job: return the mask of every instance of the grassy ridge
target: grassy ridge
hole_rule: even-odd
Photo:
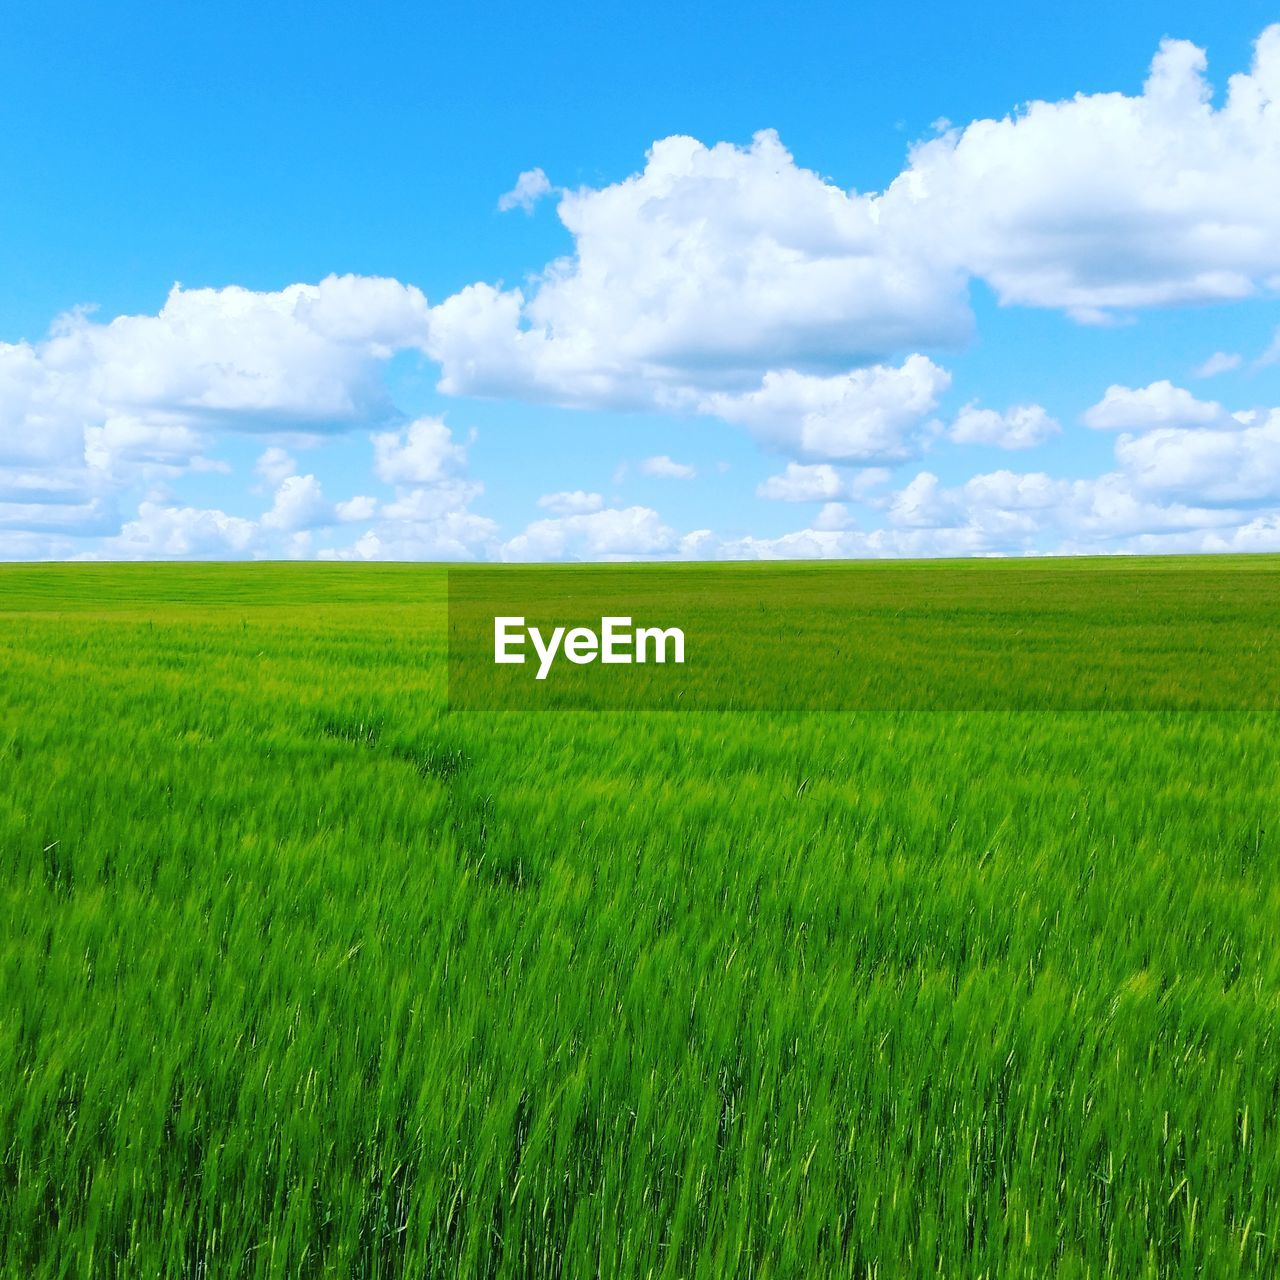
[[[1280,1161],[1280,847],[1277,843],[1277,718],[1257,712],[447,715],[444,711],[444,573],[431,567],[158,566],[0,570],[0,1260],[0,1274],[19,1276],[1274,1276]],[[1222,561],[1223,592],[1243,593],[1274,561]]]

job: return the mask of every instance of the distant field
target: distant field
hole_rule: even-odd
[[[0,1275],[18,1277],[1041,1277],[1276,1277],[1280,1267],[1280,715],[1248,706],[1244,692],[1266,679],[1280,611],[1280,558],[1038,563],[1039,589],[1162,646],[1181,611],[1205,624],[1185,667],[1239,652],[1212,710],[933,710],[907,704],[860,712],[451,713],[445,709],[446,577],[434,566],[0,566]],[[874,625],[892,646],[904,592],[979,590],[1016,600],[1011,565],[830,566],[820,573],[864,576]]]

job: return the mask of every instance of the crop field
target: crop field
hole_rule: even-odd
[[[438,565],[0,566],[0,1275],[6,1277],[859,1277],[1273,1277],[1280,1274],[1280,714],[1241,693],[1265,672],[1280,616],[1280,559],[1037,563],[1037,587],[1106,622],[1154,583],[1164,616],[1198,616],[1205,631],[1180,659],[1191,671],[1233,643],[1221,699],[1149,709],[931,708],[921,699],[856,711],[449,711],[446,706],[446,574]],[[863,575],[887,615],[941,574],[1011,599],[1031,580],[1005,564],[829,566],[831,576]],[[1155,650],[1171,635],[1138,612],[1124,624]]]

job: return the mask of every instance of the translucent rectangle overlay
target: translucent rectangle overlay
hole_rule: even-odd
[[[774,710],[778,711],[1005,710],[1280,710],[1280,670],[1275,639],[1280,615],[1280,563],[1271,558],[1231,560],[1116,560],[821,564],[471,566],[449,570],[449,706],[456,710]],[[675,662],[674,636],[666,635],[667,661],[656,661],[656,637],[646,637],[644,662],[635,661],[638,630],[681,631],[684,661]],[[506,619],[504,652],[526,661],[495,662],[495,619]],[[532,642],[534,627],[548,653],[558,628],[564,629],[548,664]],[[605,631],[613,630],[612,663],[600,660]],[[572,646],[579,663],[566,657],[566,640],[580,628]]]

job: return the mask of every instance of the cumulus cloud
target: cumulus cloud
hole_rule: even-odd
[[[32,503],[43,505],[77,504],[85,499],[81,476],[54,468],[0,467],[0,501]]]
[[[1236,527],[1222,530],[1206,530],[1178,539],[1176,544],[1170,539],[1142,538],[1135,541],[1135,549],[1162,552],[1186,551],[1212,553],[1280,553],[1280,514],[1270,513],[1255,517]]]
[[[834,504],[836,499],[859,499],[888,480],[890,472],[883,468],[865,468],[854,472],[828,464],[808,464],[788,463],[783,472],[769,477],[757,487],[757,495],[767,499],[794,502],[820,501]]]
[[[497,207],[500,212],[506,212],[519,207],[527,214],[532,213],[535,206],[541,199],[551,194],[554,189],[547,176],[541,167],[519,173],[515,186],[499,198]]]
[[[261,530],[294,533],[308,532],[335,524],[361,522],[372,519],[377,513],[379,505],[376,498],[362,494],[333,504],[328,501],[316,476],[294,474],[281,481],[275,493],[271,508],[262,515]]]
[[[334,514],[338,522],[343,523],[363,522],[373,518],[378,508],[377,498],[366,495],[358,495],[349,499],[337,502],[334,506]]]
[[[875,198],[844,191],[798,165],[772,131],[764,131],[745,148],[675,136],[654,143],[643,171],[613,185],[564,193],[557,209],[574,240],[574,254],[547,267],[527,292],[476,283],[432,308],[429,349],[442,366],[441,389],[454,394],[512,395],[569,405],[697,410],[700,393],[748,389],[772,369],[829,372],[928,344],[954,344],[968,335],[971,323],[961,270],[939,262],[929,243],[901,237],[879,217]]]
[[[829,464],[816,464],[808,465],[789,463],[783,473],[769,477],[757,487],[757,496],[768,499],[794,502],[815,501],[831,501],[845,495],[844,474]]]
[[[826,502],[813,522],[813,526],[816,530],[827,531],[848,529],[857,522],[844,504],[839,502]]]
[[[107,543],[105,550],[110,558],[135,559],[203,558],[241,558],[250,551],[259,530],[254,521],[230,515],[219,509],[166,507],[145,501],[139,507],[137,518],[126,523],[118,535]]]
[[[1276,523],[1273,512],[1257,512],[1258,504],[1280,502],[1280,410],[1229,413],[1219,405],[1200,402],[1166,383],[1137,391],[1117,387],[1102,401],[1110,425],[1137,424],[1149,429],[1120,435],[1115,446],[1115,469],[1098,476],[1072,479],[1003,470],[977,475],[960,484],[946,485],[933,472],[923,471],[881,502],[889,530],[935,530],[976,553],[1012,553],[1059,548],[1073,551],[1259,549],[1270,545]],[[1198,416],[1212,426],[1150,426],[1168,421],[1194,421]]]
[[[1013,406],[1002,413],[993,410],[980,408],[972,402],[964,406],[949,429],[949,437],[957,443],[986,445],[1012,450],[1031,448],[1043,443],[1061,431],[1060,426],[1041,405],[1033,404]]]
[[[321,547],[316,554],[321,560],[386,561],[469,560],[485,556],[495,545],[497,526],[491,519],[466,510],[454,510],[440,513],[430,519],[389,521],[368,529],[349,545]]]
[[[666,455],[657,455],[644,459],[638,466],[638,470],[643,474],[651,477],[686,480],[696,478],[697,470],[695,466],[678,462]]]
[[[459,478],[450,478],[435,484],[398,489],[395,500],[382,504],[381,511],[385,519],[396,522],[422,524],[440,520],[451,514],[464,511],[470,503],[482,493],[483,489],[479,483]]]
[[[1169,494],[1204,503],[1247,503],[1280,497],[1280,410],[1273,410],[1256,421],[1233,430],[1163,428],[1135,437],[1125,437],[1116,443],[1116,459],[1132,477],[1137,488],[1146,493]]]
[[[42,397],[97,412],[97,416],[130,415],[154,424],[214,425],[248,431],[297,427],[325,431],[376,421],[391,409],[375,371],[398,350],[424,347],[427,329],[427,302],[419,290],[392,280],[332,275],[317,285],[292,285],[275,293],[236,288],[186,290],[176,285],[157,315],[121,316],[103,325],[82,312],[65,317],[42,344],[0,348],[0,361],[36,364],[40,373],[18,410],[28,412]]]
[[[1258,37],[1251,71],[1230,76],[1224,104],[1214,107],[1204,51],[1185,40],[1163,40],[1141,94],[1098,93],[1056,102],[1034,102],[1002,120],[980,120],[916,147],[907,169],[886,191],[880,217],[891,225],[908,223],[943,239],[966,271],[990,284],[1003,302],[1065,309],[1086,322],[1143,306],[1241,298],[1276,289],[1280,274],[1280,26],[1271,26]]]
[[[683,539],[649,507],[633,506],[624,509],[608,508],[593,512],[536,521],[502,547],[502,559],[510,561],[577,560],[622,560],[669,557],[679,552]]]
[[[583,514],[599,511],[604,505],[603,497],[599,493],[574,490],[544,494],[537,499],[537,507],[550,511],[553,515],[564,516]]]
[[[1222,406],[1215,402],[1199,400],[1187,390],[1175,386],[1166,379],[1139,389],[1118,385],[1109,386],[1101,400],[1082,415],[1085,425],[1096,430],[1146,430],[1166,426],[1194,426],[1226,422],[1228,416]]]
[[[700,558],[727,560],[808,560],[958,557],[991,554],[979,532],[971,529],[878,529],[869,531],[812,527],[769,538],[751,536],[720,541],[703,540]]]
[[[642,171],[609,185],[563,193],[558,213],[574,240],[573,253],[548,265],[525,290],[476,283],[432,308],[428,348],[441,365],[441,389],[449,393],[520,397],[570,405],[721,413],[769,379],[829,378],[926,348],[957,345],[972,329],[967,282],[982,279],[1007,303],[1058,308],[1088,322],[1115,320],[1135,308],[1274,293],[1280,273],[1280,25],[1258,37],[1251,71],[1230,77],[1224,103],[1213,106],[1203,51],[1183,40],[1163,41],[1140,94],[1100,93],[1028,105],[1014,114],[949,129],[912,149],[905,169],[879,194],[842,189],[798,164],[774,132],[762,131],[746,147],[676,136],[654,142]],[[1027,409],[1021,425],[974,418],[967,428],[1015,444],[1048,428]],[[549,186],[529,171],[525,192]]]
[[[275,494],[272,507],[262,517],[263,528],[292,532],[309,529],[331,523],[334,518],[333,510],[325,500],[320,483],[315,476],[310,474],[305,476],[293,475],[282,481]]]
[[[45,502],[39,494],[17,495],[17,500],[0,500],[0,529],[11,529],[31,533],[57,534],[79,537],[109,534],[119,526],[113,507],[102,499],[71,502]]]
[[[111,416],[100,426],[85,426],[84,431],[83,458],[85,465],[101,477],[124,482],[135,476],[153,477],[159,474],[175,474],[185,471],[229,471],[228,465],[206,457],[203,452],[209,445],[208,433],[193,430],[187,426],[170,423],[159,423],[132,416]]]
[[[79,452],[84,424],[99,429],[118,421],[138,436],[145,430],[225,428],[248,431],[285,429],[332,430],[380,419],[388,410],[387,396],[375,375],[379,365],[401,349],[421,348],[426,336],[426,300],[418,290],[391,280],[332,275],[318,284],[294,284],[273,294],[243,289],[173,289],[156,315],[119,316],[104,325],[82,310],[60,317],[42,342],[0,343],[0,453],[41,458]]]
[[[950,375],[923,355],[909,356],[901,366],[877,365],[830,377],[803,374],[793,371],[769,372],[757,389],[740,393],[712,393],[701,402],[701,411],[744,426],[765,446],[803,458],[866,463],[905,460],[917,451],[919,429],[950,383]]]
[[[288,477],[297,473],[297,462],[284,448],[277,446],[270,446],[260,454],[255,464],[255,472],[273,486],[278,486]]]
[[[640,170],[614,183],[558,192],[557,209],[572,246],[517,289],[479,281],[432,305],[413,285],[347,275],[270,291],[174,288],[157,313],[100,320],[86,309],[67,313],[37,342],[0,343],[0,518],[8,549],[36,530],[60,548],[119,525],[118,511],[138,509],[110,545],[121,555],[312,553],[317,529],[363,525],[350,545],[320,548],[333,556],[500,554],[566,556],[892,552],[930,547],[970,553],[1139,538],[1271,537],[1259,504],[1279,499],[1276,413],[1235,414],[1168,381],[1113,386],[1082,416],[1086,427],[1117,433],[1114,470],[1093,479],[1056,480],[1037,472],[993,472],[953,485],[926,471],[882,499],[886,530],[855,529],[846,503],[866,498],[852,469],[905,463],[946,442],[1030,450],[1060,429],[1040,404],[988,410],[972,400],[945,424],[937,416],[951,377],[937,360],[973,332],[968,290],[978,281],[1009,305],[1059,308],[1085,323],[1120,322],[1140,308],[1273,295],[1280,290],[1280,25],[1261,33],[1250,65],[1213,98],[1204,51],[1183,40],[1163,41],[1140,93],[1086,93],[941,131],[911,150],[900,173],[881,193],[847,189],[801,165],[770,130],[743,146],[673,137],[654,142]],[[759,486],[762,497],[824,504],[812,527],[778,539],[719,544],[707,531],[679,536],[648,508],[606,508],[599,493],[545,494],[541,518],[503,546],[494,523],[470,510],[481,489],[466,473],[465,449],[436,417],[405,422],[389,398],[384,367],[406,351],[437,362],[442,392],[719,419],[742,428],[790,464]],[[271,503],[255,520],[169,497],[187,473],[222,470],[224,432],[255,433],[267,447],[254,465]],[[330,500],[283,446],[356,429],[373,433],[373,475],[394,493]],[[498,204],[528,210],[554,190],[541,169],[528,169]],[[1204,378],[1242,367],[1241,356],[1216,351],[1194,371]],[[686,469],[665,456],[648,464],[671,476]],[[1254,364],[1280,362],[1280,338]]]
[[[922,471],[897,490],[874,500],[884,511],[882,527],[861,529],[844,502],[826,501],[809,527],[771,538],[723,538],[706,529],[680,534],[650,508],[638,507],[536,522],[501,548],[505,560],[620,559],[736,559],[934,557],[1040,553],[1058,546],[1093,552],[1136,548],[1139,539],[1181,536],[1199,545],[1211,535],[1227,539],[1253,519],[1247,512],[1177,499],[1176,494],[1145,494],[1128,473],[1117,471],[1086,479],[1057,478],[1044,473],[1002,470],[976,475],[959,484],[946,485],[932,472]]]
[[[978,475],[957,486],[944,486],[936,475],[922,471],[894,495],[886,507],[891,527],[945,531],[983,553],[1027,552],[1042,547],[1046,538],[1057,541],[1067,538],[1096,550],[1119,537],[1155,531],[1204,528],[1238,522],[1238,515],[1206,507],[1165,501],[1141,495],[1127,475],[1117,472],[1082,480],[1058,479],[1042,473],[1017,473],[1006,470]]]
[[[0,561],[19,561],[34,562],[76,559],[83,554],[83,544],[72,538],[64,536],[52,536],[44,530],[37,531],[26,529],[15,531],[0,528]]]
[[[350,545],[322,547],[316,554],[323,559],[374,560],[472,559],[496,554],[498,527],[493,520],[469,509],[483,491],[483,485],[467,476],[466,447],[454,441],[450,428],[438,418],[420,418],[397,430],[373,433],[374,475],[394,489],[394,498],[381,501],[362,495],[334,505],[332,522],[370,524]]]
[[[466,476],[466,451],[439,420],[423,418],[397,431],[374,433],[370,440],[377,475],[395,488],[392,499],[359,494],[332,503],[316,474],[279,474],[295,460],[276,446],[261,454],[254,469],[261,476],[277,480],[269,507],[257,518],[232,515],[221,509],[176,505],[151,497],[139,504],[137,516],[120,527],[99,502],[86,509],[61,492],[46,495],[61,502],[60,530],[73,533],[90,518],[97,534],[108,535],[90,555],[121,559],[184,558],[309,557],[363,559],[473,558],[497,553],[497,524],[469,509],[483,487]],[[316,547],[317,533],[353,524],[366,526],[352,544]],[[26,496],[22,482],[31,478],[20,474],[13,477],[15,493]],[[23,528],[43,527],[27,512]],[[0,500],[0,529],[5,525],[5,504]]]
[[[188,290],[175,286],[156,315],[125,315],[101,323],[85,308],[61,316],[40,342],[0,343],[0,467],[37,467],[74,487],[85,502],[188,472],[226,471],[227,464],[210,455],[220,431],[322,434],[382,422],[395,414],[379,375],[381,366],[398,351],[425,347],[427,303],[420,291],[392,280],[332,276],[315,285],[292,285],[275,293],[236,288]],[[259,461],[259,473],[276,486],[294,469],[282,450],[268,450]],[[141,536],[143,545],[169,546],[178,535]]]
[[[402,429],[374,434],[373,440],[375,454],[374,471],[380,480],[395,485],[433,484],[455,472],[465,462],[465,450],[454,442],[449,428],[438,418],[427,417],[416,420]]]

